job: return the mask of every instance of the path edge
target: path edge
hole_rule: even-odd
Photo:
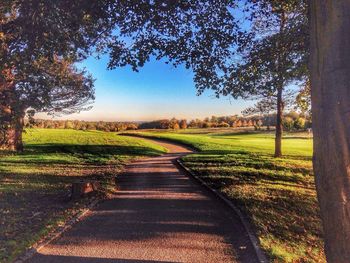
[[[83,209],[83,210],[75,214],[72,218],[65,222],[62,226],[58,226],[54,228],[54,230],[47,235],[43,237],[43,239],[39,241],[26,250],[23,254],[14,260],[14,263],[21,263],[25,262],[29,259],[31,258],[43,248],[53,241],[58,238],[65,232],[71,228],[78,222],[82,220],[90,211],[100,203],[102,199],[97,198],[93,200]]]
[[[261,248],[258,240],[246,218],[234,203],[226,197],[221,193],[207,184],[207,183],[195,174],[192,170],[185,166],[181,160],[180,159],[176,159],[176,164],[177,164],[189,175],[217,197],[223,201],[226,205],[228,205],[239,218],[244,227],[245,231],[246,231],[251,242],[259,262],[262,263],[268,263],[269,261],[264,253]]]

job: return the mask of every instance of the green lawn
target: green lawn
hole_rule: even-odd
[[[61,223],[84,206],[89,201],[84,199],[77,202],[67,201],[70,183],[78,178],[92,178],[101,180],[104,186],[108,185],[121,168],[124,163],[138,157],[157,155],[166,152],[164,148],[137,138],[131,138],[110,133],[95,131],[85,131],[42,129],[29,129],[24,135],[25,151],[20,154],[0,153],[0,262],[10,262],[27,247],[36,241],[56,225]],[[113,187],[104,187],[110,190]]]
[[[284,158],[273,158],[274,144],[274,137],[272,133],[257,133],[253,132],[247,133],[238,132],[232,129],[216,129],[202,130],[189,129],[177,132],[163,131],[142,131],[141,135],[174,140],[195,147],[200,152],[183,158],[184,164],[213,187],[218,189],[234,201],[249,217],[256,230],[261,245],[273,262],[325,262],[320,221],[312,169],[312,140],[308,134],[298,133],[284,135],[283,146]]]

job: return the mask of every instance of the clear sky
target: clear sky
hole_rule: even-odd
[[[240,100],[234,100],[227,98],[216,99],[211,92],[207,92],[197,97],[192,72],[182,67],[175,68],[160,61],[151,61],[141,68],[139,72],[134,72],[128,67],[111,70],[107,70],[108,57],[104,57],[99,60],[91,57],[81,64],[92,74],[95,79],[96,99],[91,110],[77,114],[67,115],[59,117],[63,119],[96,120],[115,121],[141,121],[175,117],[178,118],[185,118],[189,120],[195,118],[202,118],[214,115],[218,116],[240,114],[241,110],[253,103]],[[40,114],[36,117],[43,118],[48,118],[44,115]]]

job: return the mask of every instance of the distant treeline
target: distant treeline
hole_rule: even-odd
[[[264,125],[268,128],[275,125],[276,115],[271,113],[270,115],[258,116],[244,117],[236,115],[228,116],[216,116],[208,117],[204,119],[195,119],[188,122],[188,121],[184,119],[180,120],[174,119],[165,119],[142,123],[137,127],[140,129],[174,129],[197,128],[220,128],[231,127],[235,128],[244,127],[253,127],[257,130],[260,130]],[[299,113],[292,111],[285,114],[284,119],[283,125],[285,130],[302,130],[311,127],[311,121],[309,117]]]
[[[119,131],[130,130],[134,130],[138,129],[138,124],[130,122],[115,122],[95,121],[97,122],[91,121],[67,120],[52,120],[36,119],[31,120],[27,120],[24,127],[31,128],[41,128],[64,129],[87,130],[95,130],[115,132]]]
[[[210,117],[212,118],[206,118],[202,120],[200,119],[195,119],[188,122],[188,121],[184,119],[180,120],[174,118],[169,120],[170,119],[165,119],[148,122],[142,123],[139,125],[139,129],[174,129],[197,128],[206,128],[229,127],[251,127],[255,126],[259,127],[262,125],[262,121],[257,118],[247,118],[235,116],[223,116],[219,117],[215,116]]]
[[[267,128],[275,126],[275,115],[271,114],[270,115],[260,116],[244,117],[236,115],[228,116],[214,116],[203,119],[196,119],[189,121],[185,119],[179,120],[175,118],[169,119],[164,119],[141,123],[127,122],[110,122],[100,121],[94,122],[90,121],[68,120],[53,120],[35,119],[30,121],[26,121],[26,127],[41,128],[89,130],[95,130],[115,132],[127,130],[146,129],[174,129],[199,128],[226,128],[231,127],[235,128],[246,127],[254,127],[256,130],[260,130],[265,125]],[[283,123],[284,129],[288,131],[295,130],[302,130],[311,127],[311,123],[310,118],[296,112],[290,112],[285,114]]]

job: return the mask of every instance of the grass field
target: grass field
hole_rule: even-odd
[[[325,262],[320,221],[312,169],[312,140],[308,134],[299,133],[291,134],[285,134],[283,141],[284,158],[273,158],[274,142],[274,136],[270,133],[246,133],[229,129],[194,130],[189,129],[178,132],[160,131],[144,131],[140,133],[145,136],[174,140],[192,146],[200,152],[183,158],[184,164],[213,187],[218,189],[234,201],[249,217],[259,238],[261,245],[273,262]]]
[[[146,156],[158,155],[165,152],[164,148],[140,139],[118,136],[114,133],[108,133],[96,131],[89,131],[30,129],[24,134],[25,150],[22,154],[1,153],[0,160],[0,262],[10,262],[27,247],[35,242],[53,228],[67,219],[82,208],[89,201],[85,199],[75,202],[67,200],[70,183],[78,178],[92,178],[100,180],[106,185],[120,170],[123,164],[131,159]]]

